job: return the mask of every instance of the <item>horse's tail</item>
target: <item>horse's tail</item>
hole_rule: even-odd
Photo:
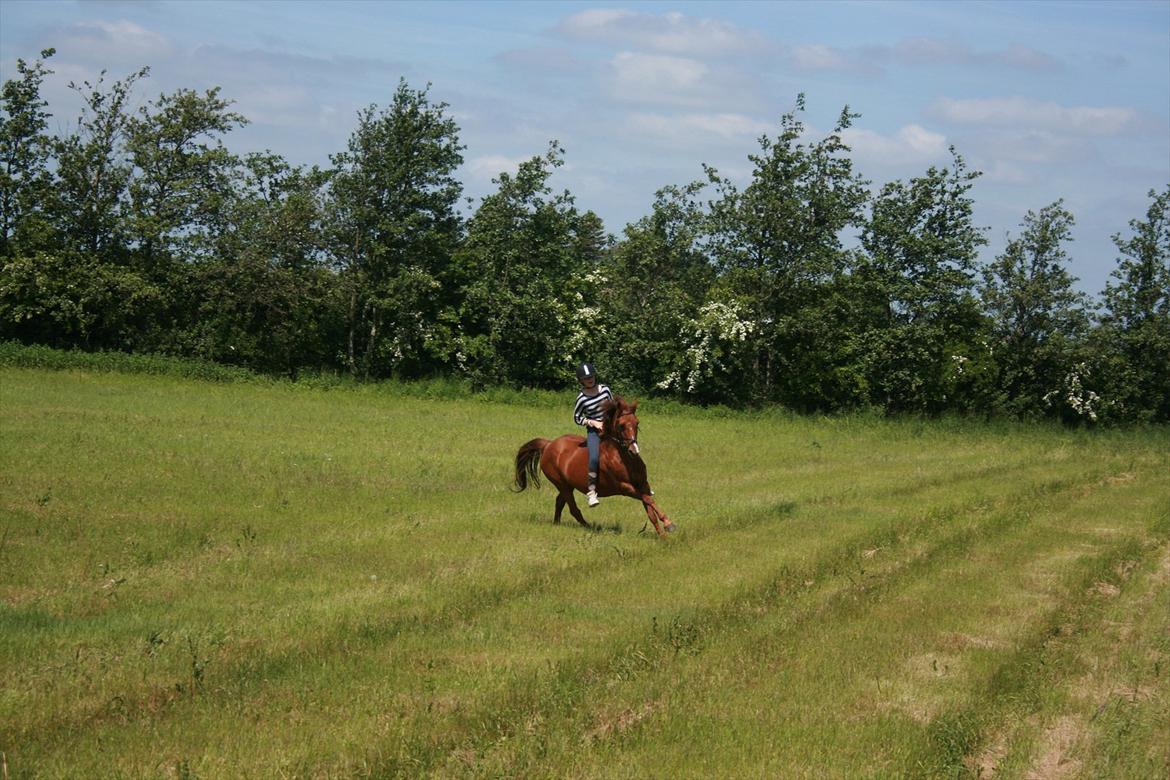
[[[546,439],[536,438],[522,445],[518,451],[515,463],[515,492],[524,491],[531,483],[534,488],[539,488],[539,467],[541,454],[550,441]]]

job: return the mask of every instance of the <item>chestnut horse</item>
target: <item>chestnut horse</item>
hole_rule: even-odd
[[[599,496],[627,496],[641,501],[652,524],[660,537],[674,530],[674,524],[656,505],[648,482],[646,468],[637,446],[638,420],[635,415],[637,402],[630,404],[616,396],[606,407],[600,445],[597,490]],[[574,499],[574,490],[585,492],[587,488],[588,454],[584,437],[579,435],[565,435],[553,440],[539,438],[531,440],[520,447],[515,461],[515,485],[517,492],[522,491],[530,484],[539,488],[538,468],[558,490],[554,523],[559,523],[566,503],[574,517],[582,526],[591,527],[582,515]]]

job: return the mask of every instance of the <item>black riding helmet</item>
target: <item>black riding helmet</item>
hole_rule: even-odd
[[[579,383],[592,376],[596,381],[596,371],[593,365],[589,363],[582,363],[578,365],[576,372],[576,376]]]

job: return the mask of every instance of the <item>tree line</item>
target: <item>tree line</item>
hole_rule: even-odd
[[[193,356],[276,374],[341,370],[361,379],[449,376],[519,387],[562,387],[572,382],[574,362],[588,358],[623,392],[658,393],[702,404],[781,405],[803,412],[875,408],[894,413],[1048,416],[1079,422],[1170,422],[1170,190],[1149,193],[1149,208],[1115,236],[1116,266],[1098,301],[1079,293],[1066,266],[1074,216],[1059,201],[1028,212],[1000,256],[981,264],[986,229],[974,224],[971,190],[978,175],[953,148],[949,163],[874,190],[855,168],[842,134],[858,117],[845,108],[830,133],[811,140],[803,123],[804,96],[751,156],[752,176],[742,188],[707,165],[701,181],[662,187],[645,215],[612,237],[600,218],[548,184],[565,157],[558,143],[493,180],[496,188],[463,216],[458,171],[464,148],[448,106],[401,80],[388,105],[362,109],[347,144],[325,168],[296,166],[272,152],[233,155],[223,140],[246,121],[219,92],[181,89],[131,108],[133,89],[149,75],[146,68],[118,81],[74,84],[84,108],[66,132],[50,135],[48,103],[41,96],[52,48],[31,64],[21,60],[0,97],[0,338],[59,347]]]

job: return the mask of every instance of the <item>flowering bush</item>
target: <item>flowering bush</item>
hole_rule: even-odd
[[[739,302],[733,300],[728,302],[713,301],[701,307],[689,333],[685,334],[688,344],[679,367],[656,385],[661,389],[675,389],[686,394],[704,396],[714,394],[719,379],[731,373],[750,349],[749,337],[758,329]]]
[[[1057,411],[1063,418],[1078,422],[1086,421],[1095,423],[1108,405],[1099,394],[1084,385],[1091,378],[1091,372],[1086,363],[1082,362],[1075,365],[1066,375],[1060,386],[1042,397],[1045,405]]]

